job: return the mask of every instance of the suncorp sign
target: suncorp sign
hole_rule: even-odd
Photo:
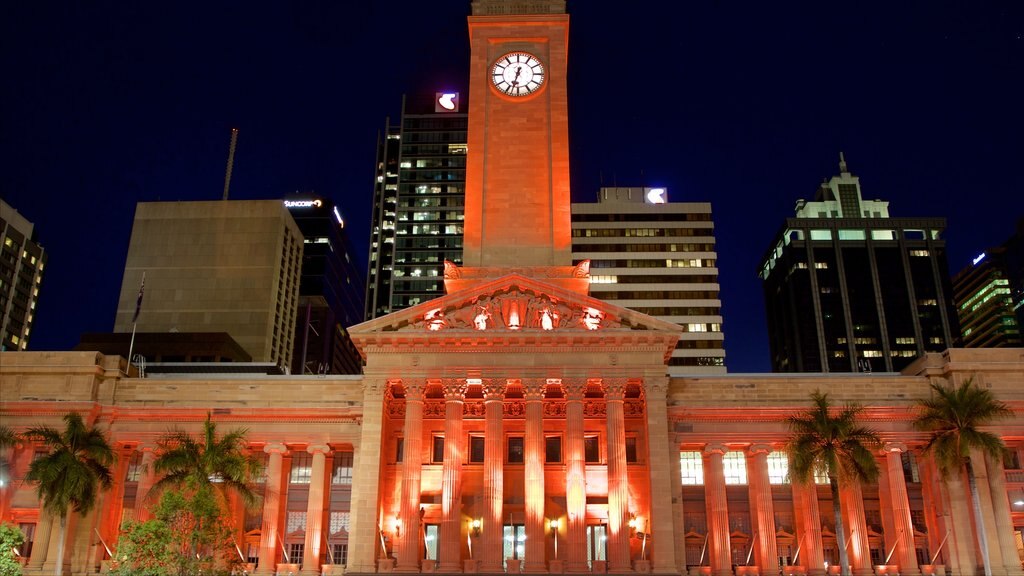
[[[287,208],[303,208],[322,207],[322,201],[318,199],[312,200],[285,200],[283,205]]]

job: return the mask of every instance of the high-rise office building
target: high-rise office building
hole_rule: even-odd
[[[4,201],[0,200],[0,292],[0,350],[27,350],[47,256],[43,248],[36,240],[34,233],[34,225]]]
[[[1021,328],[1024,324],[1024,218],[1018,221],[1016,233],[1002,245],[988,249],[979,255],[953,278],[954,297],[959,317],[962,343],[963,347],[1018,347],[1024,344]]]
[[[363,320],[365,286],[360,268],[354,258],[341,212],[330,200],[308,195],[289,197],[284,202],[304,237],[304,245],[294,349],[291,370],[293,374],[358,374],[361,370],[361,360],[347,333],[347,328]]]
[[[886,200],[863,200],[859,178],[851,174],[841,155],[840,173],[821,185],[813,202],[798,200],[795,218],[788,218],[763,259],[760,271],[765,297],[773,370],[779,372],[898,371],[926,352],[940,351],[952,346],[958,333],[943,237],[945,218],[890,218]]]
[[[439,92],[430,97],[422,96],[404,98],[401,124],[396,127],[388,122],[378,142],[377,163],[366,301],[366,318],[370,319],[432,299],[444,294],[443,273],[445,259],[461,265],[467,142],[467,115],[456,92]]]
[[[669,362],[670,373],[703,374],[725,374],[721,308],[713,222],[710,202],[669,202],[666,188],[600,188],[597,203],[572,203],[572,251],[574,264],[589,258],[591,274],[590,296],[680,325],[684,331]]]
[[[226,332],[250,354],[254,362],[271,362],[286,369],[291,366],[299,295],[299,281],[303,251],[303,235],[281,200],[233,201],[138,203],[136,210],[114,328],[114,332],[131,332],[144,273],[145,283],[137,323],[138,332]]]

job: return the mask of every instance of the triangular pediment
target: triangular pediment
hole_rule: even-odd
[[[498,339],[514,337],[528,337],[535,339],[584,337],[590,339],[594,337],[643,333],[673,346],[682,329],[677,325],[578,293],[550,283],[516,274],[508,274],[400,311],[353,326],[348,331],[354,343],[362,350],[365,343],[388,336],[417,339],[433,339],[458,338],[462,341],[481,339]]]

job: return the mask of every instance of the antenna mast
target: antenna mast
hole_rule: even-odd
[[[238,128],[232,128],[231,138],[229,148],[229,153],[227,162],[225,179],[222,200],[228,200],[230,183],[231,179],[238,132]]]

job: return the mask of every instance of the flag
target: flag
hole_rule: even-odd
[[[137,304],[133,318],[133,324],[136,323],[140,313],[144,293],[145,273],[144,272],[140,284],[137,300]]]

